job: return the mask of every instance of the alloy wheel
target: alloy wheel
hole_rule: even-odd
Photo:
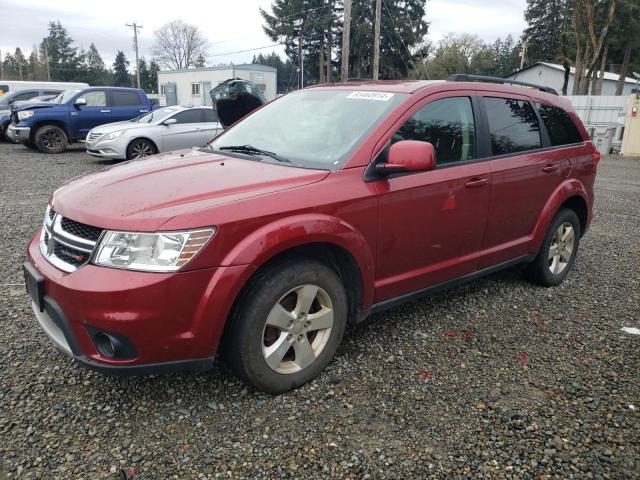
[[[273,307],[267,317],[262,337],[262,351],[264,360],[271,369],[282,374],[289,374],[297,372],[311,365],[323,351],[329,340],[334,321],[334,314],[332,302],[326,291],[317,285],[305,284],[292,289],[280,298]]]
[[[153,150],[151,146],[146,142],[140,142],[135,144],[132,148],[133,158],[142,158],[153,154]]]
[[[63,143],[63,139],[61,134],[54,130],[49,130],[44,133],[41,138],[42,143],[45,147],[47,149],[51,150],[55,150],[61,147]]]
[[[567,267],[571,259],[574,248],[575,240],[575,231],[571,223],[564,221],[559,227],[554,234],[551,241],[548,257],[548,267],[552,274],[557,275],[561,274]]]

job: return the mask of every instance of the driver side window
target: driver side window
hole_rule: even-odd
[[[417,140],[431,143],[435,149],[437,165],[470,160],[476,158],[475,126],[471,101],[470,97],[453,97],[433,101],[412,115],[402,127],[393,136],[392,143],[402,140]]]
[[[106,95],[104,91],[91,91],[86,93],[80,97],[85,99],[87,103],[86,106],[99,107],[106,106]]]

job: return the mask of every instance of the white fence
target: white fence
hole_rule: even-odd
[[[604,154],[610,153],[613,150],[619,150],[622,140],[624,132],[624,123],[627,112],[629,101],[629,96],[569,96],[565,97],[569,100],[587,129],[597,148]]]

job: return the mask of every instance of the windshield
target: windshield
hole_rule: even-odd
[[[143,123],[150,123],[157,120],[160,120],[182,109],[176,107],[164,107],[145,114],[132,120],[132,122]]]
[[[238,146],[251,147],[252,151],[261,150],[270,152],[291,162],[282,164],[329,170],[338,169],[369,132],[396,106],[408,95],[380,92],[331,89],[321,90],[310,89],[289,94],[256,111],[209,144],[210,148],[228,153]],[[262,161],[277,163],[274,158],[266,155],[259,157]]]
[[[51,103],[58,104],[63,104],[67,102],[74,96],[78,93],[82,91],[83,90],[77,89],[70,89],[72,90],[67,90],[63,92],[57,96],[52,100],[51,99]]]

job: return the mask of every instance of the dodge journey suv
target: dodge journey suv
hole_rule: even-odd
[[[546,89],[496,83],[495,79],[457,76],[447,81],[353,82],[309,88],[288,94],[245,115],[240,107],[233,111],[239,120],[203,148],[164,153],[145,160],[132,161],[73,179],[54,192],[46,209],[43,226],[30,243],[24,275],[37,321],[57,346],[86,367],[103,372],[134,374],[210,368],[218,352],[239,377],[261,390],[274,393],[290,390],[316,377],[333,357],[348,323],[452,285],[522,263],[529,279],[547,287],[562,283],[574,263],[581,238],[592,219],[593,187],[599,155],[569,103]]]

